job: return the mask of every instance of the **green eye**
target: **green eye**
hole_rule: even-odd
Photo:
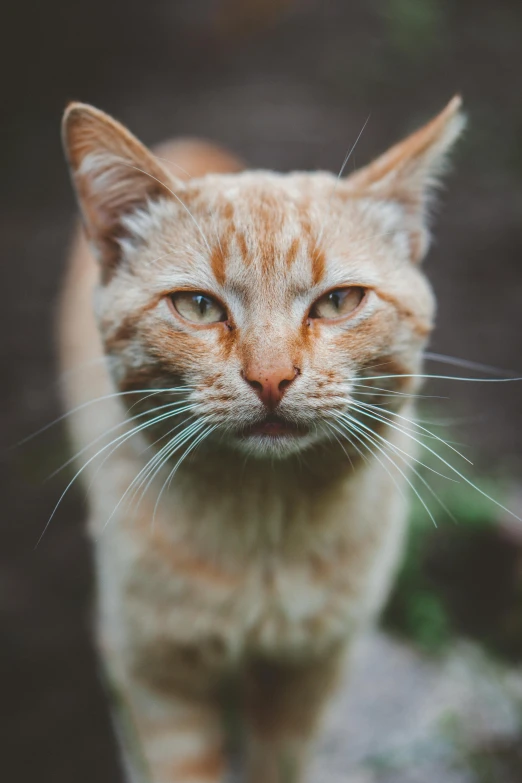
[[[353,313],[359,306],[365,297],[366,290],[359,286],[353,286],[333,290],[324,295],[315,302],[310,312],[310,318],[323,319],[331,319],[345,317]]]
[[[227,314],[225,308],[217,301],[213,298],[200,292],[180,291],[170,295],[170,300],[177,313],[187,321],[203,325],[221,322],[227,320]]]

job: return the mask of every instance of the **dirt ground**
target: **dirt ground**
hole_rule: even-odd
[[[516,0],[386,0],[218,1],[190,0],[141,3],[136,0],[89,0],[88,4],[51,0],[32,9],[14,3],[3,15],[5,41],[0,50],[2,81],[0,167],[0,255],[2,263],[1,354],[3,366],[0,411],[3,465],[0,474],[0,719],[3,778],[11,783],[118,783],[119,777],[105,703],[97,679],[89,631],[92,562],[83,533],[84,507],[80,491],[70,492],[38,550],[33,547],[64,485],[64,477],[44,484],[45,477],[66,458],[67,448],[60,426],[16,450],[9,447],[55,418],[60,412],[54,360],[53,320],[75,208],[59,143],[59,115],[70,98],[95,103],[124,121],[148,144],[175,134],[201,134],[230,145],[254,166],[279,169],[322,168],[337,170],[367,117],[372,115],[354,156],[359,165],[441,108],[456,90],[463,93],[470,120],[436,224],[436,240],[427,265],[441,305],[432,350],[512,370],[522,370],[522,103],[520,99],[522,5]],[[514,384],[438,382],[430,388],[451,398],[435,403],[438,416],[459,421],[457,440],[468,443],[484,468],[517,471],[522,453],[521,385]],[[430,372],[453,374],[454,367],[429,363]]]

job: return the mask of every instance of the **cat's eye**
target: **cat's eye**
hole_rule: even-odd
[[[310,318],[323,319],[334,319],[349,316],[357,310],[365,298],[366,292],[365,288],[358,286],[350,286],[352,287],[341,288],[330,291],[317,300],[312,307],[310,314]]]
[[[169,295],[170,301],[173,306],[179,315],[186,320],[193,323],[204,325],[227,321],[227,314],[226,310],[222,304],[212,297],[201,292],[185,291],[179,291]]]

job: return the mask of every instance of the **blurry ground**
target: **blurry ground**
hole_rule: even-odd
[[[53,320],[74,207],[58,140],[59,116],[67,99],[91,101],[118,116],[149,144],[176,133],[206,135],[230,145],[254,165],[287,169],[324,167],[336,171],[370,112],[371,118],[353,158],[360,164],[440,109],[457,89],[464,93],[471,128],[457,155],[428,266],[441,304],[433,350],[511,369],[522,369],[522,154],[522,105],[519,94],[522,5],[516,0],[327,0],[223,0],[161,0],[146,4],[133,0],[90,0],[82,4],[53,0],[30,8],[19,2],[3,12],[0,69],[2,76],[0,168],[0,255],[2,267],[0,428],[7,446],[52,420],[60,411],[55,382]],[[91,583],[88,549],[82,535],[83,507],[79,491],[68,496],[38,551],[32,549],[64,484],[41,482],[67,455],[61,429],[20,449],[2,453],[0,535],[0,718],[3,777],[13,783],[94,783],[119,783],[104,701],[97,683],[88,630],[88,611]],[[372,670],[357,681],[356,709],[339,718],[335,732],[339,739],[331,764],[339,774],[341,748],[350,764],[387,754],[394,741],[394,724],[404,712],[403,769],[366,767],[364,783],[406,783],[412,751],[424,756],[422,727],[433,713],[422,707],[446,689],[452,698],[468,687],[470,673],[482,682],[473,664],[426,664],[417,654],[377,637],[368,648]],[[521,392],[516,384],[443,384],[432,388],[452,398],[438,403],[438,415],[462,422],[454,437],[469,444],[485,468],[515,473],[522,453]],[[433,741],[444,766],[413,780],[431,783],[450,781],[446,751]],[[497,726],[495,712],[483,707],[485,725]],[[509,783],[522,779],[510,772]]]
[[[507,671],[491,662],[478,647],[465,643],[457,643],[441,661],[435,662],[418,655],[409,647],[380,634],[374,634],[360,645],[351,679],[332,706],[326,725],[326,735],[319,747],[311,779],[321,783],[515,783],[522,780],[522,750],[520,738],[522,711],[522,671]]]

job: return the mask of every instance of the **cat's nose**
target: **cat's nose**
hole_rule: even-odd
[[[244,371],[243,376],[246,381],[254,390],[265,406],[272,410],[279,404],[287,389],[299,374],[299,368],[289,364],[283,364],[271,367],[253,366],[249,367]]]

